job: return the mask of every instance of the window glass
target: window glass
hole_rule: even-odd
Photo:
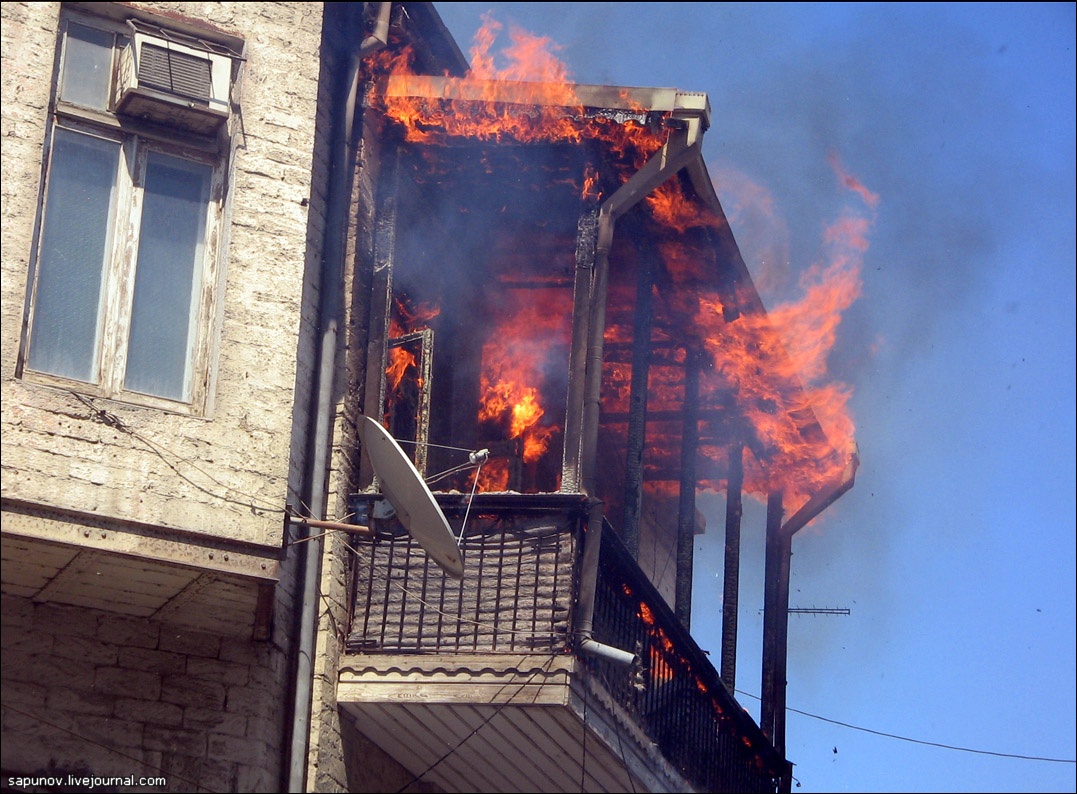
[[[124,387],[129,390],[179,400],[189,398],[191,355],[195,333],[202,266],[207,205],[209,200],[212,169],[208,166],[151,151],[147,161],[127,363]]]
[[[57,128],[54,136],[37,278],[34,323],[28,362],[31,369],[88,382],[96,382],[97,357],[101,325],[99,321],[103,297],[103,277],[108,252],[120,148],[118,143],[64,129]]]
[[[113,34],[74,23],[68,26],[60,91],[60,98],[68,102],[102,110],[108,106],[111,77]]]

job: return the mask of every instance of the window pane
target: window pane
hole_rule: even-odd
[[[128,390],[180,400],[189,399],[191,360],[201,281],[206,216],[212,172],[209,166],[150,152],[147,165],[125,384]]]
[[[96,382],[103,280],[113,211],[114,192],[120,149],[117,143],[57,128],[54,138],[39,259],[33,325],[28,361],[31,369],[88,382]]]
[[[103,110],[107,109],[111,79],[113,34],[73,23],[68,26],[64,56],[63,74],[61,81],[60,98],[69,102]]]

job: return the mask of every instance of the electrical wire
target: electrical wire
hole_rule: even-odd
[[[478,725],[470,731],[470,733],[449,749],[422,772],[412,777],[413,778],[396,790],[397,794],[401,793],[414,783],[421,781],[423,777],[452,755],[489,723],[508,705],[519,705],[514,699],[535,679],[539,671],[535,670],[530,675],[527,680],[522,683],[514,694],[498,705],[496,709]],[[552,655],[540,669],[548,673],[553,663],[554,658]],[[491,700],[496,700],[497,696],[511,684],[505,683],[498,691]]]
[[[102,423],[136,439],[156,455],[183,480],[202,492],[228,503],[234,504],[249,508],[256,515],[263,515],[267,512],[281,512],[280,508],[270,502],[246,493],[222,482],[190,460],[172,451],[135,430],[114,414],[99,407],[89,398],[73,391],[69,392],[92,411],[89,420]],[[176,462],[165,456],[166,452],[174,458],[194,470],[225,491],[223,495],[195,481],[179,468]],[[245,497],[247,501],[242,501],[226,494],[233,493]]]
[[[913,738],[854,725],[793,708],[787,706],[785,710],[835,725],[879,736],[922,745],[963,752],[1022,760],[1059,763],[1077,764],[1077,759],[1066,759],[1011,753],[1007,753],[971,748],[918,739]],[[737,693],[760,701],[759,696],[737,689]]]
[[[247,507],[254,513],[261,515],[266,511],[281,512],[276,506],[221,482],[196,464],[137,432],[114,414],[98,407],[88,398],[76,392],[69,392],[93,412],[88,418],[114,428],[135,438],[155,454],[179,476],[199,490],[223,501]],[[843,727],[891,739],[956,751],[1013,759],[1054,763],[1077,764],[1077,759],[1065,759],[976,749],[908,737],[854,725],[796,709],[787,706],[787,711]],[[178,468],[174,462],[165,457],[164,451],[189,466],[226,491],[246,496],[247,502],[217,493],[194,481]],[[497,628],[445,612],[394,582],[406,594],[417,599],[426,606],[445,617],[487,628]],[[470,462],[435,476],[436,479],[473,466],[475,462]],[[429,446],[458,451],[472,451],[464,448],[427,444]],[[517,634],[535,634],[539,633],[504,629],[496,630]],[[757,695],[738,690],[740,694],[759,700]],[[358,553],[348,544],[344,544],[351,552]],[[463,527],[458,542],[462,541]],[[477,464],[480,470],[483,461]],[[255,505],[261,501],[261,508]]]

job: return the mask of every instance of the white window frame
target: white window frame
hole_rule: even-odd
[[[25,380],[92,395],[185,414],[204,415],[208,408],[218,297],[222,289],[221,241],[226,189],[226,172],[231,147],[225,133],[210,137],[162,128],[115,115],[111,110],[116,98],[111,88],[107,111],[74,105],[59,98],[69,24],[74,23],[114,34],[110,85],[114,87],[117,59],[132,30],[123,20],[94,16],[65,9],[61,16],[51,110],[45,144],[45,161],[28,291],[27,312],[17,374]],[[90,135],[121,144],[114,193],[115,208],[111,217],[101,286],[103,298],[97,315],[98,340],[91,380],[85,381],[32,369],[29,355],[33,339],[41,247],[46,218],[54,140],[58,130]],[[154,152],[211,168],[210,181],[201,248],[201,263],[195,263],[192,300],[193,317],[189,333],[184,394],[178,398],[142,393],[124,387],[127,366],[147,162],[149,154]]]

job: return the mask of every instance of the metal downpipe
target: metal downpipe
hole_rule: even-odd
[[[325,516],[328,471],[330,464],[334,381],[341,292],[338,288],[345,256],[345,235],[349,196],[348,168],[357,95],[360,59],[386,46],[391,2],[380,3],[374,33],[364,40],[350,61],[347,87],[340,120],[332,147],[327,215],[320,280],[321,287],[319,309],[321,336],[318,359],[310,465],[307,474],[306,488],[311,514],[316,517]],[[307,525],[303,527],[303,539],[308,541],[301,544],[300,587],[302,594],[299,623],[287,791],[305,792],[311,721],[313,682],[313,658],[317,628],[317,613],[323,544]]]
[[[604,511],[602,501],[594,496],[596,488],[597,446],[600,411],[606,301],[610,253],[616,220],[700,153],[699,145],[691,143],[687,130],[674,130],[669,141],[623,185],[603,203],[599,210],[594,271],[590,296],[590,314],[585,377],[581,453],[581,490],[589,497],[587,527],[584,541],[578,615],[576,625],[577,648],[582,652],[608,659],[628,667],[639,661],[636,654],[603,644],[593,639],[593,619]]]

